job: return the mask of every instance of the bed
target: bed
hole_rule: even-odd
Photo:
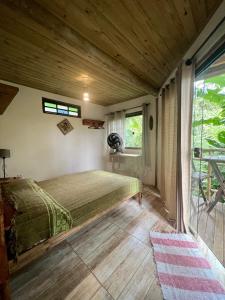
[[[31,179],[26,179],[16,180],[6,184],[2,185],[2,193],[4,202],[5,216],[5,222],[7,229],[6,240],[8,255],[9,259],[14,259],[27,251],[28,252],[37,247],[37,245],[44,241],[51,240],[56,236],[63,232],[70,232],[72,228],[77,228],[103,213],[122,200],[128,199],[136,195],[140,201],[142,187],[140,181],[135,178],[99,170],[91,171],[67,175],[39,182],[35,182]],[[9,206],[14,209],[9,214]]]

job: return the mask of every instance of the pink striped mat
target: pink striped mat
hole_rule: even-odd
[[[153,247],[159,281],[162,289],[163,295],[165,300],[191,300],[189,299],[198,300],[225,300],[225,290],[219,282],[215,278],[209,262],[204,258],[200,251],[196,242],[192,238],[192,237],[186,234],[170,233],[150,232],[150,237]]]

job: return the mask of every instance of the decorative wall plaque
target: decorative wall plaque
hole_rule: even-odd
[[[71,124],[68,119],[64,119],[64,120],[57,124],[57,125],[61,132],[65,135],[72,131],[74,129],[72,125]]]

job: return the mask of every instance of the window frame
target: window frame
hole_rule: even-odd
[[[125,121],[126,119],[127,118],[141,115],[143,116],[143,111],[141,110],[137,110],[139,111],[136,111],[128,113],[125,114]],[[140,150],[143,148],[141,147],[126,147],[125,145],[125,149],[136,150]],[[125,127],[126,129],[126,124]],[[143,131],[143,126],[142,129]]]
[[[43,97],[42,98],[42,109],[43,113],[55,115],[60,115],[66,117],[81,118],[81,106],[56,100]],[[58,105],[67,106],[69,112],[69,107],[74,108],[78,110],[78,114],[77,116],[66,114],[65,114],[58,112],[57,104]],[[45,102],[48,102],[56,105],[56,112],[45,111]]]

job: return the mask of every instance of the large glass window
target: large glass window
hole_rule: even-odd
[[[225,265],[225,194],[225,55],[221,55],[218,59],[208,63],[207,67],[200,73],[196,75],[195,82],[195,96],[193,102],[192,142],[193,155],[192,156],[192,192],[190,206],[190,225],[192,230],[199,235],[206,244],[213,252],[220,262]]]
[[[139,112],[128,113],[126,114],[125,119],[125,148],[138,149],[140,149],[142,146],[142,120],[143,116],[142,115],[142,111],[137,111]]]

